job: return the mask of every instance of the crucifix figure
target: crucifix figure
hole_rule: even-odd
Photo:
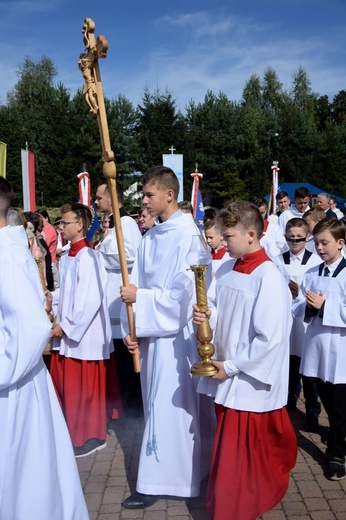
[[[98,65],[98,58],[105,58],[108,50],[108,42],[104,36],[99,36],[95,42],[95,35],[94,37],[95,23],[90,18],[86,18],[83,25],[82,32],[84,36],[83,39],[87,52],[80,55],[80,58],[78,64],[84,78],[85,82],[83,93],[92,113],[97,115],[99,110],[98,100],[100,84],[100,75]]]
[[[116,166],[114,160],[114,154],[111,148],[108,125],[100,73],[98,59],[107,57],[108,43],[104,36],[98,36],[96,40],[94,35],[95,27],[94,21],[90,18],[85,18],[82,30],[84,44],[86,52],[81,54],[78,63],[80,69],[85,80],[83,92],[86,100],[90,108],[90,112],[97,116],[102,148],[103,168],[103,173],[106,178],[111,198],[114,220],[114,225],[118,247],[123,286],[129,285],[129,278],[125,252],[123,235],[121,225],[118,199],[116,188]],[[135,332],[133,311],[131,303],[126,305],[131,338],[136,339]],[[139,355],[137,351],[133,357],[135,371],[140,372]]]
[[[105,107],[100,73],[98,59],[107,57],[108,43],[104,36],[98,36],[96,40],[94,34],[95,28],[95,24],[92,19],[86,18],[83,24],[82,33],[86,52],[81,54],[78,63],[80,69],[85,80],[83,92],[92,113],[97,116],[101,140],[103,156],[103,160],[108,163],[114,160],[114,154],[111,150],[106,112]],[[114,172],[113,178],[116,179],[116,172]]]

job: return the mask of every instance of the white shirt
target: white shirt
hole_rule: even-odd
[[[113,338],[121,338],[120,315],[122,304],[119,290],[121,285],[123,285],[118,248],[115,231],[115,228],[112,228],[103,240],[96,250],[99,257],[101,265],[106,269],[107,275],[107,295],[108,307],[111,323]],[[120,219],[124,242],[124,246],[127,268],[130,276],[142,237],[137,225],[133,218],[128,216],[124,216]]]

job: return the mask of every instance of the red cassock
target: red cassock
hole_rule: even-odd
[[[213,520],[254,520],[260,515],[276,506],[283,498],[289,486],[289,472],[295,465],[297,453],[297,444],[295,432],[285,407],[262,412],[239,410],[216,403],[217,427],[215,435],[207,495],[207,512]],[[236,261],[233,270],[247,275],[264,262],[269,260],[263,249]],[[228,333],[232,334],[232,327]]]
[[[74,447],[81,447],[90,439],[106,440],[107,419],[116,419],[123,415],[119,387],[112,346],[111,329],[105,295],[106,274],[100,265],[96,255],[85,239],[71,245],[68,255],[64,255],[60,261],[60,288],[54,296],[58,301],[58,321],[66,333],[60,341],[60,350],[53,350],[50,370],[55,388],[62,408]]]

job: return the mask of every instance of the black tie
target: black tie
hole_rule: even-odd
[[[325,267],[324,270],[324,275],[325,277],[329,277],[330,271],[328,267]]]

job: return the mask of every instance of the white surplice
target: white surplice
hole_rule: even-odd
[[[322,293],[325,299],[322,318],[321,313],[319,310],[316,316],[306,318],[308,325],[303,345],[300,370],[304,376],[316,377],[334,384],[346,384],[346,378],[346,300],[346,267],[335,277],[318,276],[319,266],[315,266],[305,273],[300,292],[293,305],[293,312],[295,317],[304,320],[306,305],[305,295],[308,290],[318,294]]]
[[[215,358],[221,361],[230,360],[238,370],[233,376],[221,382],[207,378],[200,378],[198,391],[214,397],[216,403],[232,409],[257,412],[265,412],[282,408],[287,404],[289,363],[289,336],[292,322],[291,309],[291,295],[283,276],[273,262],[265,261],[249,274],[232,271],[236,259],[225,263],[218,269],[208,292],[208,306],[212,312],[210,323],[215,330],[213,340],[216,352]],[[218,322],[218,314],[222,318]]]
[[[294,218],[303,218],[304,213],[310,209],[310,206],[306,206],[308,207],[303,211],[305,212],[301,212],[296,208],[295,204],[292,204],[288,209],[281,213],[278,220],[278,224],[283,234],[285,235],[286,231],[286,225],[288,221]]]
[[[28,248],[27,236],[22,226],[0,228],[0,455],[0,520],[87,520],[89,517],[85,503],[69,434],[48,372],[42,358],[42,353],[49,338],[51,325],[44,309],[45,303],[36,264]]]
[[[306,264],[302,265],[301,262],[286,264],[285,265],[282,254],[274,259],[274,261],[284,276],[287,283],[291,280],[300,284],[306,271],[322,262],[320,258],[317,254],[312,254],[309,258]],[[301,357],[302,347],[307,325],[302,320],[293,318],[292,328],[290,336],[290,354]]]
[[[107,296],[108,306],[112,329],[113,338],[121,338],[120,315],[122,302],[119,290],[121,285],[123,285],[115,228],[112,228],[96,249],[101,263],[106,270],[107,274]],[[123,236],[126,261],[129,275],[131,272],[142,237],[137,225],[133,218],[128,216],[124,216],[120,219]]]
[[[186,497],[199,495],[200,480],[205,476],[201,467],[202,446],[201,411],[201,400],[196,391],[198,378],[190,374],[190,367],[195,361],[199,360],[196,349],[197,344],[192,321],[192,305],[195,301],[194,275],[189,269],[186,258],[193,236],[200,234],[191,215],[178,212],[164,223],[158,223],[145,234],[140,245],[138,258],[133,267],[131,282],[138,287],[136,304],[134,305],[135,315],[136,335],[140,339],[141,379],[145,421],[145,427],[141,449],[136,490],[142,493],[157,495],[169,495]],[[125,317],[122,313],[122,323],[125,335],[128,331]]]
[[[61,355],[77,359],[92,361],[96,360],[109,359],[111,353],[114,349],[112,339],[112,335],[106,295],[107,289],[107,275],[105,270],[101,265],[98,257],[95,251],[88,247],[84,247],[74,256],[68,256],[67,252],[61,256],[59,267],[59,277],[58,288],[52,293],[54,311],[56,315],[56,323],[59,323],[64,331],[64,337],[54,339],[53,350],[59,350]]]
[[[272,222],[269,222],[267,229],[264,231],[260,241],[261,246],[265,249],[267,255],[273,260],[279,254],[284,252],[288,249],[286,241],[278,225]]]

